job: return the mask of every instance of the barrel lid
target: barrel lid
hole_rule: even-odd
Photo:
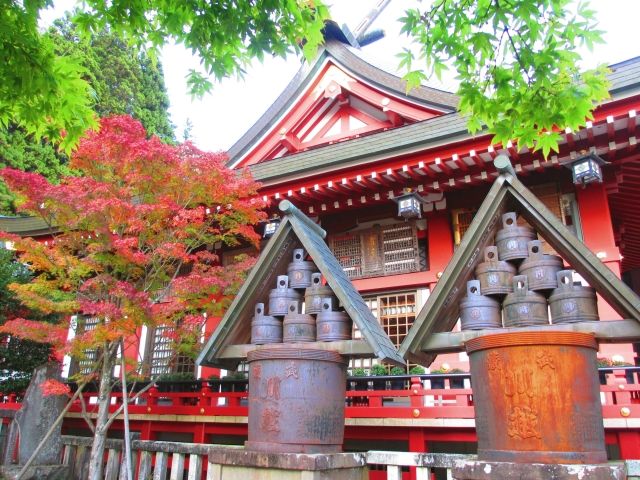
[[[314,349],[306,349],[296,348],[281,347],[277,348],[265,348],[253,350],[247,353],[247,361],[251,362],[259,360],[314,360],[347,364],[346,360],[338,353],[333,351]]]
[[[526,331],[522,332],[510,332],[486,335],[469,340],[465,344],[466,352],[470,353],[482,350],[505,347],[519,346],[548,345],[559,346],[557,345],[591,348],[597,351],[598,347],[594,334],[590,333],[573,332]]]

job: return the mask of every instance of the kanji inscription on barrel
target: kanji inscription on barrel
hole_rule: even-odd
[[[604,439],[604,432],[596,370],[597,345],[593,335],[573,332],[529,332],[491,334],[471,340],[465,345],[470,358],[478,441],[478,456],[479,460],[530,463],[601,463],[607,461]]]
[[[325,350],[289,348],[256,349],[247,354],[250,368],[248,438],[246,449],[279,453],[335,453],[341,451],[344,435],[344,403],[346,380],[344,359],[338,353]]]

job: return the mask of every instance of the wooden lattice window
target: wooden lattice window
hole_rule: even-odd
[[[478,209],[456,209],[452,211],[452,220],[454,236],[454,245],[457,246],[461,243],[462,238],[469,227]]]
[[[415,290],[410,292],[405,292],[364,297],[364,301],[383,328],[395,346],[398,348],[406,336],[415,319],[417,309],[416,294]],[[362,338],[361,333],[354,324],[353,338],[356,339]]]
[[[195,370],[195,363],[191,358],[176,352],[172,335],[174,329],[167,326],[161,326],[154,328],[151,337],[151,344],[148,353],[148,357],[149,373],[152,378],[171,373],[193,373]]]
[[[330,247],[338,261],[349,278],[358,278],[362,276],[361,261],[362,258],[360,236],[352,234],[350,235],[343,235],[330,238]]]
[[[410,292],[403,292],[381,295],[365,296],[363,299],[373,315],[379,322],[395,346],[399,347],[413,324],[418,309],[417,300],[417,292],[412,291]],[[379,361],[372,358],[363,358],[350,360],[350,368],[358,367],[369,368]],[[361,339],[362,335],[360,331],[354,323],[352,335],[352,339]]]
[[[411,223],[400,223],[391,225],[381,226],[333,236],[329,238],[329,245],[336,258],[349,278],[360,278],[414,272],[420,270],[419,246],[415,224]]]
[[[566,225],[570,227],[574,233],[578,236],[579,232],[578,222],[573,219],[575,212],[573,212],[571,195],[562,195],[556,183],[549,183],[530,187],[531,192],[559,219]],[[454,241],[455,247],[459,245],[472,220],[478,209],[457,209],[452,211],[452,221],[454,233]],[[543,253],[556,254],[554,250],[541,238],[539,237],[543,244]],[[529,225],[525,219],[519,216],[518,221],[518,225]]]
[[[91,349],[85,349],[83,357],[78,362],[76,371],[83,375],[87,375],[93,373],[95,369],[96,363],[98,361],[99,349],[95,348]],[[76,329],[76,335],[80,335],[93,330],[97,327],[99,320],[97,317],[77,317],[76,322],[77,322]]]
[[[378,298],[378,319],[388,336],[396,347],[400,346],[414,322],[416,313],[416,295],[414,291],[410,293],[404,293],[380,296]]]

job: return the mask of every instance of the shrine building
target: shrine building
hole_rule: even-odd
[[[563,131],[558,152],[547,157],[511,142],[493,146],[488,132],[468,133],[466,119],[455,111],[458,101],[455,94],[424,86],[406,92],[404,81],[362,59],[357,48],[335,24],[328,24],[325,44],[311,63],[305,63],[267,111],[228,151],[230,168],[247,169],[262,186],[259,193],[268,205],[269,221],[257,226],[266,244],[280,221],[279,202],[288,200],[325,230],[328,247],[396,348],[401,345],[462,240],[479,207],[499,173],[492,162],[500,154],[508,156],[518,179],[607,267],[637,294],[640,290],[640,160],[638,112],[640,108],[640,57],[609,66],[610,98],[595,108],[594,117],[581,131]],[[345,451],[388,450],[418,452],[473,453],[476,439],[468,358],[465,352],[439,354],[426,368],[420,384],[404,378],[405,396],[377,394],[374,379],[366,379],[368,390],[346,392]],[[154,397],[144,405],[131,405],[131,428],[144,439],[207,443],[243,444],[247,433],[246,379],[228,380],[226,390],[205,380],[191,383],[186,391],[152,389]],[[598,357],[615,363],[600,373],[606,445],[610,459],[640,459],[640,367],[640,327],[630,323],[627,344],[601,344]],[[194,372],[195,378],[206,379],[219,370],[196,366],[191,359],[174,356],[163,328],[141,329],[139,350],[125,353],[145,362],[153,378],[167,373]],[[32,218],[0,218],[0,229],[48,240],[50,232]],[[66,434],[88,434],[78,409],[73,408],[65,421]],[[626,320],[599,296],[598,311],[601,321]],[[371,368],[380,361],[374,357],[352,359],[348,372]],[[223,264],[239,253],[256,253],[248,246],[232,250],[217,249]],[[204,336],[208,339],[221,319],[209,319]],[[385,478],[383,472],[371,471],[371,479]],[[553,248],[542,239],[544,252],[553,253]],[[83,365],[69,365],[69,373],[83,369]],[[117,431],[123,427],[116,421],[111,428]],[[80,328],[92,328],[88,318]],[[408,361],[406,373],[416,364]]]

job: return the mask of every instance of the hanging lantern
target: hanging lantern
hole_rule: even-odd
[[[602,176],[601,166],[606,163],[604,160],[594,153],[593,153],[580,157],[571,164],[573,179],[573,183],[577,185],[580,184],[585,185],[594,182],[602,182],[603,177]]]
[[[402,217],[406,220],[414,218],[421,218],[421,205],[423,200],[417,193],[408,191],[408,192],[394,199],[398,205],[398,216]]]
[[[269,238],[273,236],[277,229],[280,224],[280,218],[276,216],[273,217],[273,218],[268,221],[265,225],[263,233],[263,238]]]

